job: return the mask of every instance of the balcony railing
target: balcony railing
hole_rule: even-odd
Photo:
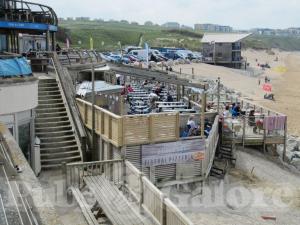
[[[58,22],[57,16],[53,9],[51,7],[44,5],[41,4],[28,2],[20,0],[6,0],[3,5],[0,6],[0,20],[10,21],[15,22],[21,22],[40,23],[52,25],[57,26]]]

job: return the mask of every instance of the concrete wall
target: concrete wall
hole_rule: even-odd
[[[0,84],[0,115],[6,114],[10,114],[18,112],[25,111],[36,108],[38,104],[38,81],[27,81],[29,82],[11,83],[6,83]]]

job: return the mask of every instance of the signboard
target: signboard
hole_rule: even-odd
[[[267,92],[272,92],[272,85],[267,83],[263,85],[263,90]]]
[[[58,30],[57,26],[45,24],[37,23],[19,22],[12,22],[0,21],[0,28],[20,29],[39,30],[45,31],[49,30],[52,31],[56,31]]]
[[[178,163],[184,163],[189,162],[200,161],[204,160],[205,152],[205,139],[195,139],[191,140],[184,140],[176,142],[156,144],[150,145],[142,145],[142,163],[143,167],[147,167],[154,166],[171,164]]]

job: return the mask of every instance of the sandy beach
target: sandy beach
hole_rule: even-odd
[[[295,135],[300,136],[300,104],[297,103],[300,101],[300,89],[297,87],[300,82],[300,54],[297,52],[284,52],[277,50],[272,50],[272,52],[261,51],[251,50],[243,51],[242,55],[250,65],[250,71],[255,71],[252,73],[218,66],[203,64],[178,65],[174,69],[179,72],[181,68],[183,74],[192,74],[192,67],[194,70],[195,78],[216,79],[220,77],[223,84],[228,87],[234,89],[258,104],[279,112],[286,114],[288,117],[288,131],[290,135]],[[265,93],[262,89],[262,85],[266,76],[269,78],[273,87],[273,92],[275,95],[275,101],[265,100],[263,97]],[[272,68],[263,70],[257,65],[266,63]],[[259,78],[261,81],[261,85],[259,85]]]

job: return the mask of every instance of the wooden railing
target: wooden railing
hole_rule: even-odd
[[[116,115],[105,109],[95,106],[95,132],[109,142],[117,147],[124,146],[136,145],[159,142],[175,141],[179,139],[179,113],[164,113],[147,115],[121,116]],[[77,98],[77,104],[84,124],[90,129],[92,129],[92,104]]]
[[[203,163],[204,167],[205,175],[206,179],[209,176],[210,172],[212,166],[219,140],[219,116],[217,116],[214,121],[214,123],[210,132],[209,136],[206,140],[206,145],[205,158]]]
[[[97,106],[95,106],[95,130],[96,134],[101,135],[102,138],[114,145],[118,147],[122,146],[123,144],[123,124],[122,117],[116,115],[104,109]],[[88,102],[84,101],[80,99],[77,99],[77,104],[84,124],[90,129],[92,129],[92,104]]]
[[[151,217],[159,224],[164,224],[164,196],[162,192],[157,188],[145,177],[142,178],[143,188],[143,201],[142,206],[145,211],[149,214],[153,216]]]
[[[67,184],[67,188],[72,187],[82,188],[84,184],[83,177],[90,176],[105,175],[105,177],[115,185],[119,186],[124,185],[129,192],[134,198],[139,205],[141,212],[144,211],[157,224],[166,225],[192,225],[192,223],[171,201],[149,180],[133,165],[129,161],[119,160],[109,160],[105,161],[82,163],[73,163],[65,165],[65,169]]]
[[[170,199],[166,198],[164,201],[166,208],[166,225],[192,225],[192,223],[187,217],[187,216],[182,213],[178,208]]]
[[[59,81],[59,87],[61,91],[61,93],[65,100],[69,109],[70,117],[71,121],[74,126],[76,135],[77,136],[79,140],[81,145],[80,147],[82,152],[83,160],[86,160],[88,151],[87,147],[88,143],[88,140],[86,130],[84,125],[80,117],[80,113],[75,99],[75,90],[72,86],[72,80],[68,71],[64,69],[58,59],[57,54],[54,52],[49,54],[50,59],[56,73],[57,77]]]
[[[125,169],[126,171],[125,184],[127,188],[131,194],[138,202],[142,202],[143,201],[142,184],[143,186],[142,179],[143,173],[140,171],[132,164],[128,161],[125,161]]]
[[[66,178],[67,188],[72,187],[70,186],[81,188],[83,185],[83,177],[87,176],[91,176],[104,175],[108,180],[113,181],[115,185],[119,185],[123,183],[123,168],[124,160],[109,160],[105,161],[92,162],[80,163],[75,163],[67,164],[64,168],[66,176]]]

